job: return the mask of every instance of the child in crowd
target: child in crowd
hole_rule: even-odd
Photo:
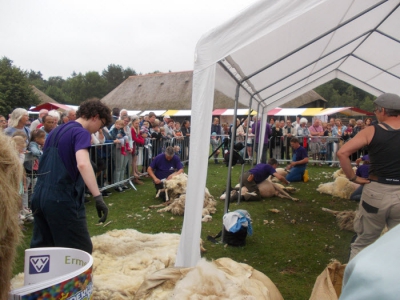
[[[141,135],[144,140],[143,159],[143,168],[142,173],[146,172],[147,169],[150,163],[150,161],[152,157],[152,148],[151,139],[149,136],[149,130],[144,124],[141,128],[140,133]]]
[[[182,133],[180,124],[179,122],[175,122],[175,126],[174,133],[175,137],[182,137]]]
[[[165,128],[166,127],[160,127],[160,132],[162,136],[161,152],[162,151],[163,153],[168,145],[169,147],[170,143],[169,142],[170,138],[167,134]]]
[[[346,141],[350,139],[352,135],[353,131],[353,126],[352,124],[348,124],[347,128],[346,129],[343,134],[343,138],[345,142]]]
[[[252,128],[248,128],[248,138],[246,142],[248,158],[250,162],[252,161],[253,145],[253,140],[255,135],[252,132]]]
[[[129,139],[125,132],[123,128],[124,128],[125,125],[123,120],[116,120],[114,126],[114,128],[110,131],[110,135],[111,135],[113,139],[119,139],[121,147],[121,154],[125,156],[127,155],[126,151],[131,152],[132,152],[132,150],[129,145]]]
[[[218,155],[220,154],[220,150],[216,150],[220,144],[218,140],[217,141],[217,136],[216,132],[212,132],[211,137],[210,144],[211,142],[212,149],[212,153],[214,153],[214,160],[215,164],[219,164],[218,159]]]
[[[27,186],[30,186],[30,190],[33,192],[37,180],[36,176],[39,165],[39,159],[43,153],[41,149],[44,145],[46,137],[46,132],[40,129],[36,129],[31,132],[30,141],[28,147],[29,159],[24,162],[24,166],[27,176]],[[28,209],[29,203],[28,194],[25,192],[23,199],[23,207]]]
[[[175,156],[176,154],[179,158],[180,157],[181,151],[180,150],[180,146],[176,145],[174,147]]]
[[[147,127],[145,128],[149,129],[150,125],[148,121],[144,121],[141,127],[142,128],[143,127]]]
[[[320,142],[320,146],[319,159],[325,161],[326,161],[327,147],[328,143],[327,142],[327,138],[321,138]]]
[[[163,138],[162,134],[161,134],[159,125],[155,124],[152,129],[151,137],[152,141],[152,157],[154,157],[161,153],[162,144]]]

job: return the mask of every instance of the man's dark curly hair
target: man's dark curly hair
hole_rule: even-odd
[[[100,119],[104,119],[105,121],[105,125],[108,126],[110,125],[112,121],[111,112],[110,108],[108,107],[98,99],[96,98],[92,98],[82,102],[77,112],[76,113],[77,118],[80,118],[89,119],[98,115],[99,115]]]

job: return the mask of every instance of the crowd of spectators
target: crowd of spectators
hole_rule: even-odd
[[[135,185],[144,185],[143,178],[148,177],[147,171],[154,158],[165,151],[170,145],[183,163],[188,163],[190,132],[190,120],[185,120],[181,123],[166,115],[159,119],[153,112],[143,116],[129,116],[126,109],[112,108],[112,124],[99,130],[91,136],[92,149],[90,149],[91,162],[104,198],[111,194],[109,186],[118,192],[123,192],[130,188],[128,182],[130,178]],[[268,157],[291,162],[294,150],[291,146],[291,138],[296,137],[300,145],[308,151],[314,164],[327,162],[332,166],[336,166],[337,159],[336,154],[342,145],[351,139],[364,128],[373,124],[372,119],[358,120],[350,119],[346,125],[339,119],[330,118],[328,122],[323,122],[316,118],[310,125],[306,118],[299,116],[292,122],[290,117],[281,120],[270,117],[261,131],[261,121],[255,116],[249,120],[237,118],[236,123],[235,144],[242,143],[244,147],[239,151],[239,155],[251,163],[254,157],[254,163],[266,163]],[[76,111],[72,109],[61,113],[55,110],[41,109],[36,120],[30,120],[28,111],[18,107],[8,117],[0,116],[0,128],[6,135],[24,137],[27,149],[24,165],[26,173],[26,178],[23,182],[24,189],[22,193],[21,218],[30,213],[29,206],[29,195],[35,184],[38,163],[45,140],[51,131],[58,126],[76,120]],[[214,162],[218,164],[230,148],[230,140],[233,136],[232,129],[234,124],[220,123],[219,117],[214,117],[211,127],[210,138]],[[351,160],[355,162],[360,157],[369,153],[364,148],[351,155]],[[264,133],[264,142],[260,145],[260,132]],[[256,161],[257,151],[261,151],[260,160]]]
[[[235,143],[242,143],[246,146],[246,151],[243,150],[238,153],[250,163],[256,155],[260,148],[261,154],[261,160],[256,162],[266,163],[267,158],[274,158],[280,160],[285,160],[289,163],[292,159],[293,153],[293,149],[290,145],[290,141],[294,136],[298,139],[300,146],[304,147],[310,154],[310,158],[313,162],[313,165],[326,163],[333,167],[338,167],[337,158],[336,154],[340,147],[351,139],[364,128],[374,123],[371,118],[361,119],[350,119],[346,125],[338,118],[330,118],[328,122],[324,122],[317,118],[310,122],[305,117],[299,116],[292,122],[290,117],[283,119],[268,118],[264,133],[264,143],[259,148],[260,134],[260,121],[255,116],[248,123],[247,118],[236,120],[236,130]],[[216,165],[220,162],[218,160],[223,158],[227,150],[223,142],[226,139],[233,137],[231,130],[233,124],[224,123],[220,125],[219,120],[216,116],[212,121],[211,130],[210,143],[212,148],[213,158]],[[368,154],[367,148],[364,148],[351,155],[351,161],[354,162],[363,155]],[[245,140],[247,133],[247,140]]]
[[[147,172],[148,168],[155,157],[164,152],[170,146],[182,162],[187,163],[189,154],[190,120],[184,120],[182,124],[166,115],[160,121],[152,111],[146,116],[129,116],[126,109],[112,108],[111,126],[107,127],[102,126],[97,132],[91,134],[91,147],[89,151],[91,163],[96,177],[98,186],[104,198],[111,194],[110,189],[114,188],[115,192],[123,192],[130,188],[128,183],[131,178],[135,185],[144,185],[143,178],[150,177]],[[0,129],[5,134],[13,138],[19,156],[25,171],[24,176],[21,180],[21,203],[20,222],[33,220],[30,208],[30,198],[36,183],[39,160],[43,153],[42,149],[48,136],[56,127],[76,120],[76,111],[72,109],[62,112],[44,109],[40,110],[37,119],[33,120],[29,119],[29,111],[18,107],[10,113],[8,117],[0,115]],[[86,189],[87,197],[91,193]]]

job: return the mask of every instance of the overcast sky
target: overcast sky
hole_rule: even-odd
[[[41,71],[45,80],[50,76],[62,76],[65,80],[73,71],[85,73],[89,71],[96,71],[100,72],[110,64],[117,64],[125,68],[129,67],[144,74],[158,70],[162,72],[192,70],[195,45],[202,35],[234,16],[255,1],[223,0],[147,0],[143,1],[131,0],[22,0],[0,0],[0,57],[5,56],[13,61],[15,65],[24,70]]]

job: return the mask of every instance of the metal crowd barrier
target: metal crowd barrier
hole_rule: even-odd
[[[296,136],[299,140],[300,144],[308,150],[309,159],[309,163],[332,164],[339,164],[336,153],[344,143],[351,139],[343,140],[342,138],[327,136],[318,137],[302,136]],[[267,159],[272,158],[277,159],[279,163],[286,163],[292,161],[292,149],[290,146],[290,139],[293,137],[287,137],[281,136],[275,137],[271,136],[268,142]],[[229,135],[219,135],[215,136],[210,136],[210,154],[219,147],[220,153],[211,156],[210,159],[219,161],[224,159],[224,152],[227,148],[222,145],[225,138],[229,138]],[[257,163],[255,149],[254,137],[251,138],[251,144],[248,140],[244,142],[245,148],[240,153],[247,164],[253,164]],[[361,149],[356,152],[350,157],[353,164],[354,164],[356,159],[366,154],[365,149]],[[248,146],[252,148],[250,151],[247,150]],[[220,140],[217,144],[213,140]]]
[[[131,153],[121,154],[121,145],[112,143],[94,144],[89,150],[90,160],[95,174],[100,191],[102,191],[129,183],[136,191],[137,189],[131,180],[135,178],[132,175],[132,161],[133,157]],[[178,155],[183,163],[187,163],[189,159],[189,137],[176,137],[169,139],[149,139],[146,144],[138,148],[138,155],[137,164],[139,169],[142,168],[143,173],[147,175],[147,169],[154,157],[165,152],[166,147],[170,146],[174,147],[176,155]],[[33,191],[36,181],[36,176],[32,173],[27,175],[27,185],[32,187],[22,196],[27,205]],[[25,156],[25,161],[34,165],[35,158],[29,152]]]

